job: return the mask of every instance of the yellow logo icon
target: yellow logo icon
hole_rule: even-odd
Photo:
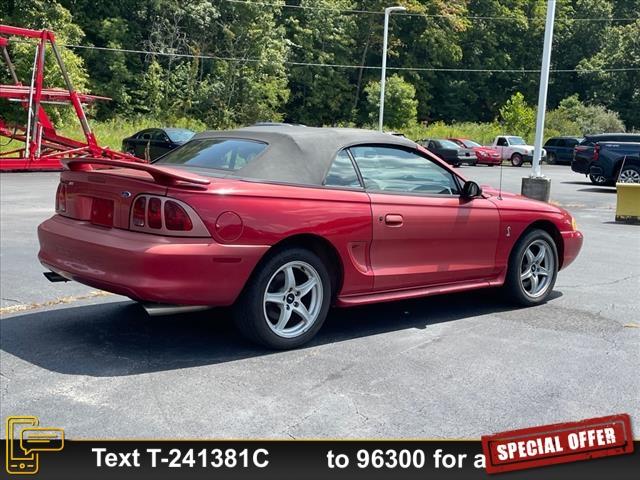
[[[39,453],[61,451],[64,446],[64,430],[60,428],[46,428],[40,427],[38,418],[34,416],[11,416],[7,418],[6,431],[6,471],[10,474],[36,474],[39,469]]]

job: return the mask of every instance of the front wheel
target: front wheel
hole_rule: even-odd
[[[515,245],[509,260],[508,271],[504,287],[509,299],[522,306],[532,306],[545,302],[551,293],[555,284],[559,265],[557,249],[555,242],[547,232],[536,228],[525,234]]]
[[[511,158],[511,162],[514,167],[521,167],[523,163],[523,158],[521,154],[515,153],[514,153]]]
[[[557,159],[555,154],[553,153],[549,153],[547,157],[547,164],[552,165],[556,164],[557,163]]]
[[[318,256],[305,249],[295,248],[277,253],[261,265],[254,274],[234,307],[234,319],[241,333],[247,338],[270,348],[279,349],[295,348],[309,341],[318,331],[326,318],[331,299],[331,280],[326,267]]]
[[[619,183],[640,183],[640,168],[633,165],[629,165],[623,167],[619,174],[618,179]]]

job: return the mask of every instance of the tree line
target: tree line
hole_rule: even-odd
[[[285,121],[310,125],[374,125],[377,119],[384,8],[394,2],[375,0],[0,0],[0,23],[33,28],[49,28],[55,31],[74,83],[81,89],[111,97],[114,101],[100,104],[92,113],[99,119],[148,117],[164,121],[193,118],[210,128],[224,128],[261,121]],[[414,123],[511,122],[518,131],[534,128],[529,117],[537,96],[547,0],[397,0],[409,13],[392,15],[390,25],[386,127],[406,128]],[[606,116],[602,123],[631,130],[640,128],[640,0],[558,0],[548,108],[556,111],[549,120],[560,133],[584,132],[595,127],[589,124],[592,115]],[[22,80],[27,84],[33,58],[33,45],[12,42],[10,48]],[[47,80],[52,86],[62,83],[48,55]],[[2,103],[0,109],[9,115],[12,106]],[[2,70],[0,81],[8,81],[8,73]]]

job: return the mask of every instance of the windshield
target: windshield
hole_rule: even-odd
[[[460,146],[451,141],[447,140],[439,140],[439,142],[442,148],[452,149],[456,149],[456,151],[459,147]]]
[[[473,141],[469,140],[465,140],[462,142],[466,148],[470,148],[481,147],[481,145]]]
[[[525,140],[520,137],[509,137],[509,141],[511,145],[526,145],[526,144]]]
[[[190,141],[178,148],[169,152],[154,162],[159,165],[180,165],[221,170],[236,171],[244,167],[256,159],[267,147],[266,143],[252,140],[228,138],[204,138]]]
[[[192,138],[196,133],[192,131],[187,129],[178,129],[168,128],[170,129],[165,129],[165,131],[169,137],[172,142],[178,143],[182,143],[186,142]]]

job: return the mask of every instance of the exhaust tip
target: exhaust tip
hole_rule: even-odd
[[[162,316],[196,312],[207,310],[213,307],[208,306],[188,306],[176,305],[153,303],[143,303],[141,304],[149,316]]]
[[[43,275],[51,282],[69,282],[70,280],[55,272],[51,271],[46,271],[48,272],[43,272]]]

